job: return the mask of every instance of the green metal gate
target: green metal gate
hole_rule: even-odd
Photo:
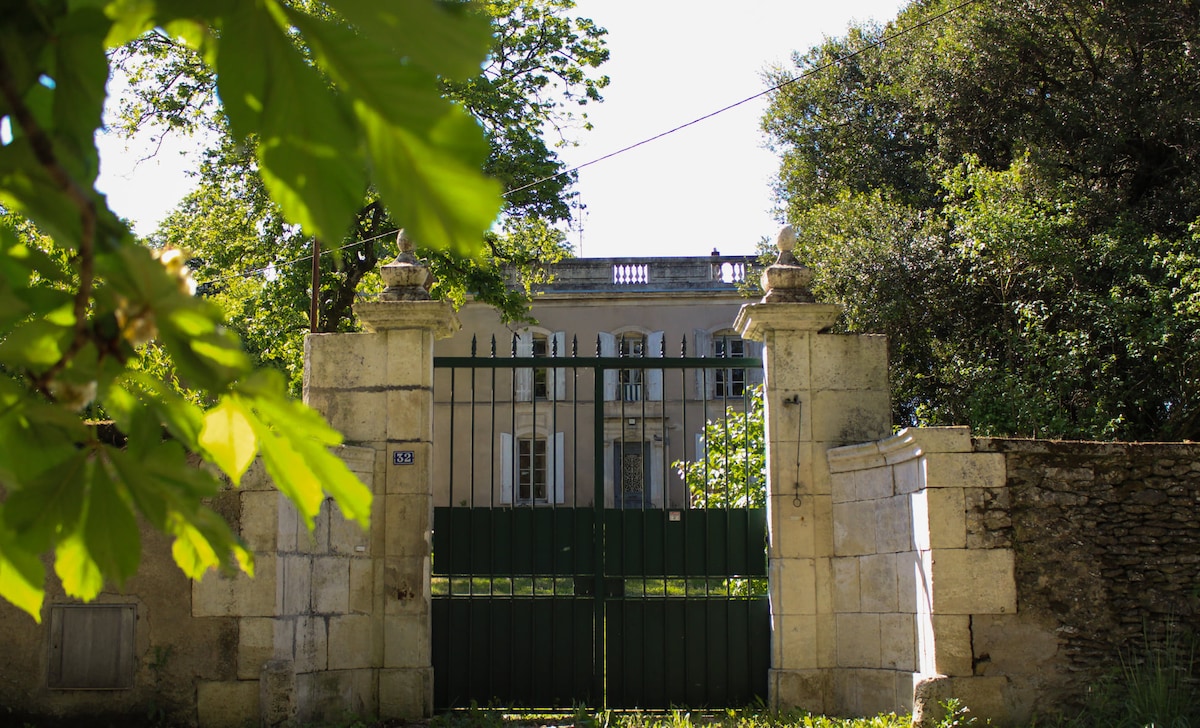
[[[695,460],[705,445],[695,435],[708,420],[719,421],[730,405],[743,412],[752,392],[746,374],[762,366],[755,358],[680,357],[648,356],[644,345],[631,356],[596,356],[561,356],[559,340],[522,350],[515,337],[509,358],[480,357],[435,357],[435,448],[439,486],[435,496],[433,550],[433,653],[435,705],[440,709],[485,705],[521,708],[645,708],[742,706],[766,698],[769,641],[765,511],[761,508],[696,508],[671,467],[672,452]]]

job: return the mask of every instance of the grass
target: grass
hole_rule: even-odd
[[[757,709],[749,709],[718,711],[632,711],[624,712],[610,711],[592,712],[581,710],[568,714],[515,714],[502,711],[474,708],[437,717],[431,723],[431,728],[524,728],[530,726],[545,728],[911,728],[911,720],[908,716],[884,715],[868,718],[846,719],[834,718],[797,711],[783,714],[776,714]]]

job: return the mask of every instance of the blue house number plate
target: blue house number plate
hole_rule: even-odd
[[[393,465],[409,465],[414,464],[415,460],[414,451],[393,451]]]

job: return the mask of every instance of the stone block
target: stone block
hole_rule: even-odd
[[[276,550],[278,527],[278,509],[281,496],[278,491],[242,491],[240,495],[241,507],[240,532],[243,540],[251,551],[264,552]]]
[[[876,335],[843,335],[821,334],[811,338],[812,386],[813,390],[871,390],[888,389],[887,337]]]
[[[971,639],[970,617],[963,615],[933,615],[929,618],[932,629],[934,673],[952,676],[970,676],[973,672],[973,655]]]
[[[978,675],[1049,675],[1066,669],[1062,663],[1066,662],[1056,624],[1045,618],[1037,619],[1014,614],[1000,615],[980,615],[972,617],[971,632],[973,653],[980,656],[986,655],[988,659],[975,665],[974,673]]]
[[[308,334],[305,339],[304,386],[306,394],[311,384],[326,387],[336,386],[349,389],[386,386],[387,341],[385,335],[368,333]]]
[[[258,679],[264,664],[275,658],[275,629],[274,620],[270,618],[243,618],[238,621],[239,626],[237,660],[237,676],[239,680],[253,680]]]
[[[366,669],[316,672],[297,676],[298,691],[303,697],[301,708],[297,717],[300,724],[305,726],[316,725],[325,726],[346,725],[352,716],[364,718],[378,713],[378,698],[373,671]],[[350,725],[360,725],[361,721],[356,721]]]
[[[921,561],[919,553],[912,551],[896,553],[897,595],[897,612],[913,615],[919,611],[918,604],[923,592],[922,586],[926,581],[921,570]]]
[[[904,494],[917,492],[925,489],[925,469],[926,463],[924,458],[917,458],[892,464],[895,489],[897,494]]]
[[[834,557],[832,561],[834,588],[834,609],[837,613],[856,612],[861,611],[860,598],[860,586],[859,563],[860,557]]]
[[[839,715],[867,715],[871,716],[898,711],[896,703],[896,672],[890,669],[839,669],[834,676],[834,712]]]
[[[330,670],[362,669],[380,665],[382,659],[382,644],[375,637],[373,625],[375,620],[370,615],[342,615],[330,617],[328,621],[329,637],[328,658]]]
[[[431,466],[433,455],[433,448],[427,435],[424,442],[408,442],[388,441],[387,446],[388,463],[385,478],[385,490],[387,494],[416,495],[428,495],[432,493],[432,476]],[[391,459],[393,451],[412,451],[414,462],[409,465],[391,465]]]
[[[419,668],[385,669],[379,671],[378,679],[379,689],[379,714],[381,719],[396,719],[404,721],[415,721],[430,717],[433,709],[433,671],[431,667]]]
[[[313,558],[312,569],[312,609],[316,614],[343,614],[349,612],[349,570],[350,558],[339,556],[318,556]]]
[[[430,582],[430,558],[413,557],[389,559],[384,563],[382,585],[385,615],[427,615],[430,608],[429,586]]]
[[[812,441],[828,443],[836,446],[873,441],[891,435],[891,423],[890,392],[886,388],[879,390],[831,391],[817,391],[813,393],[810,408]]]
[[[932,590],[934,614],[1010,614],[1016,611],[1016,590],[1014,574],[1014,555],[1011,550],[1003,549],[980,550],[944,549],[932,551]]]
[[[818,668],[822,666],[819,659],[820,651],[818,641],[819,621],[816,615],[785,614],[776,616],[774,620],[775,626],[774,640],[776,648],[776,664],[779,668],[789,670]]]
[[[375,600],[375,577],[376,567],[373,560],[364,558],[350,558],[349,563],[349,574],[348,609],[349,613],[369,614],[374,612]],[[381,563],[379,571],[383,572]]]
[[[432,496],[427,494],[415,495],[403,495],[389,494],[384,497],[385,556],[390,557],[418,557],[427,556],[431,553]]]
[[[328,524],[329,534],[328,539],[329,553],[353,556],[368,556],[370,552],[370,531],[362,528],[357,521],[347,520],[341,510],[336,503],[331,501],[328,505],[330,512]],[[377,497],[372,501],[371,518],[373,524],[380,524],[383,520],[376,520],[375,500],[381,500]]]
[[[772,596],[772,608],[782,614],[815,614],[817,585],[814,559],[776,559],[771,562],[769,567]]]
[[[827,500],[813,497],[801,497],[799,508],[795,504],[795,496],[770,496],[769,548],[768,553],[772,558],[783,558],[814,557],[818,551],[817,542],[818,526],[822,521],[831,521],[832,513]]]
[[[192,615],[198,617],[223,616],[270,616],[275,613],[276,591],[276,557],[272,554],[257,554],[256,559],[254,579],[239,571],[231,576],[212,571],[200,580],[192,582]]]
[[[892,613],[898,610],[898,581],[896,565],[896,555],[891,553],[861,556],[859,560],[860,574],[860,602],[862,612],[879,613]]]
[[[935,549],[962,549],[966,547],[967,531],[965,496],[963,488],[940,488],[926,490],[926,505],[928,513],[929,547]]]
[[[835,556],[850,556],[876,553],[877,549],[875,537],[875,503],[867,501],[858,501],[849,503],[836,504],[832,505],[833,527],[833,544]]]
[[[198,723],[206,728],[242,728],[259,725],[259,683],[256,679],[230,682],[219,682],[201,681],[196,684],[197,715]]]
[[[430,330],[412,329],[394,330],[388,331],[386,372],[388,383],[432,389],[432,364],[434,336]]]
[[[376,391],[358,391],[333,388],[320,388],[312,387],[306,392],[305,399],[308,404],[325,416],[330,425],[343,434],[348,442],[373,442],[387,440],[387,427],[388,401],[386,395]]]
[[[417,668],[431,665],[430,620],[428,615],[397,616],[389,615],[384,618],[383,628],[384,632],[384,651],[383,658],[384,668]]]
[[[881,648],[880,655],[882,668],[906,671],[910,673],[917,669],[916,652],[916,616],[912,614],[882,614],[880,618]]]
[[[894,492],[893,470],[889,465],[884,467],[872,468],[855,472],[855,480],[856,500],[878,500],[887,499],[893,496]]]
[[[831,473],[830,478],[831,492],[834,503],[839,503],[850,502],[858,500],[857,495],[856,472],[852,471]]]
[[[783,712],[799,709],[820,715],[831,710],[832,702],[831,671],[811,669],[804,670],[782,669],[771,669],[768,674],[769,686],[769,704],[774,711]]]
[[[811,423],[807,406],[811,398],[809,391],[786,388],[766,389],[767,432],[769,440],[773,442],[797,442],[810,440]]]
[[[261,457],[256,457],[247,470],[242,476],[239,488],[242,492],[257,491],[267,491],[278,493],[273,481],[267,472]]]
[[[281,553],[290,553],[298,550],[298,536],[300,532],[299,517],[295,505],[289,500],[280,495],[277,510],[277,533],[276,548]]]
[[[965,426],[950,426],[946,427],[912,428],[912,430],[923,453],[972,453],[973,447],[970,428]]]
[[[931,488],[955,487],[960,488],[993,488],[1005,485],[1006,471],[1003,453],[927,453],[924,458],[927,464],[926,479],[926,487]]]
[[[263,665],[259,682],[260,725],[264,728],[281,728],[292,725],[298,715],[296,677],[291,660],[273,660]]]
[[[301,616],[295,619],[295,635],[296,639],[294,658],[295,669],[298,674],[328,669],[328,638],[327,623],[324,617]]]
[[[913,537],[913,520],[910,496],[901,495],[875,501],[877,505],[875,527],[878,552],[895,553],[909,551],[914,548]]]
[[[311,608],[312,583],[311,576],[312,557],[305,555],[289,555],[279,557],[280,585],[280,614],[285,615],[309,614]]]
[[[914,688],[913,721],[914,728],[934,728],[940,724],[945,716],[943,705],[949,698],[957,698],[970,712],[970,716],[979,723],[987,722],[992,725],[1005,726],[1012,724],[1013,707],[1009,698],[1009,681],[1004,677],[938,676],[920,681]]]
[[[880,614],[856,614],[848,613],[836,615],[836,624],[838,648],[837,653],[837,666],[844,667],[878,668],[880,664],[881,650]]]
[[[300,553],[313,554],[326,554],[329,550],[330,511],[333,504],[332,498],[325,498],[322,503],[318,512],[314,517],[311,528],[297,515],[298,529],[296,539],[296,551]]]
[[[811,389],[810,344],[811,335],[807,333],[788,332],[784,333],[777,332],[768,341],[764,353],[765,376],[769,391],[806,391]]]
[[[433,431],[432,398],[432,390],[428,388],[398,388],[389,390],[382,396],[386,398],[387,414],[387,437],[389,441],[406,443],[427,442],[431,440]]]

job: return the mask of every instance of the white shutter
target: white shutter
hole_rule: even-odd
[[[713,399],[715,395],[715,370],[698,369],[694,370],[695,380],[695,397],[700,400]],[[713,357],[714,353],[711,334],[707,330],[694,329],[694,349],[692,353],[692,357]]]
[[[529,368],[518,368],[514,370],[514,397],[516,401],[532,401],[533,370]],[[533,336],[531,331],[525,330],[517,335],[516,342],[516,357],[521,358],[527,358],[532,356],[533,350]]]
[[[512,435],[507,433],[501,433],[501,486],[500,503],[510,505],[513,501],[513,496],[516,478],[514,474],[515,452],[514,447],[515,443]]]
[[[552,455],[551,471],[553,475],[553,503],[565,503],[565,438],[563,432],[556,432],[554,436]]]
[[[647,399],[653,401],[661,401],[663,397],[663,369],[646,369],[645,374],[647,389]],[[647,336],[648,357],[661,358],[664,336],[664,331],[654,331]]]
[[[763,366],[746,366],[746,379],[747,385],[757,385],[763,383]],[[762,342],[748,340],[744,342],[745,352],[745,357],[750,358],[761,359],[763,352],[763,347]]]
[[[548,372],[548,395],[550,400],[560,400],[566,398],[566,368],[554,368]],[[563,358],[567,357],[565,337],[565,332],[561,331],[551,333],[548,353]]]
[[[604,396],[605,401],[613,401],[617,399],[618,372],[614,369],[606,369],[603,374]],[[616,357],[616,338],[614,334],[606,332],[600,332],[598,336],[600,343],[600,357]]]

